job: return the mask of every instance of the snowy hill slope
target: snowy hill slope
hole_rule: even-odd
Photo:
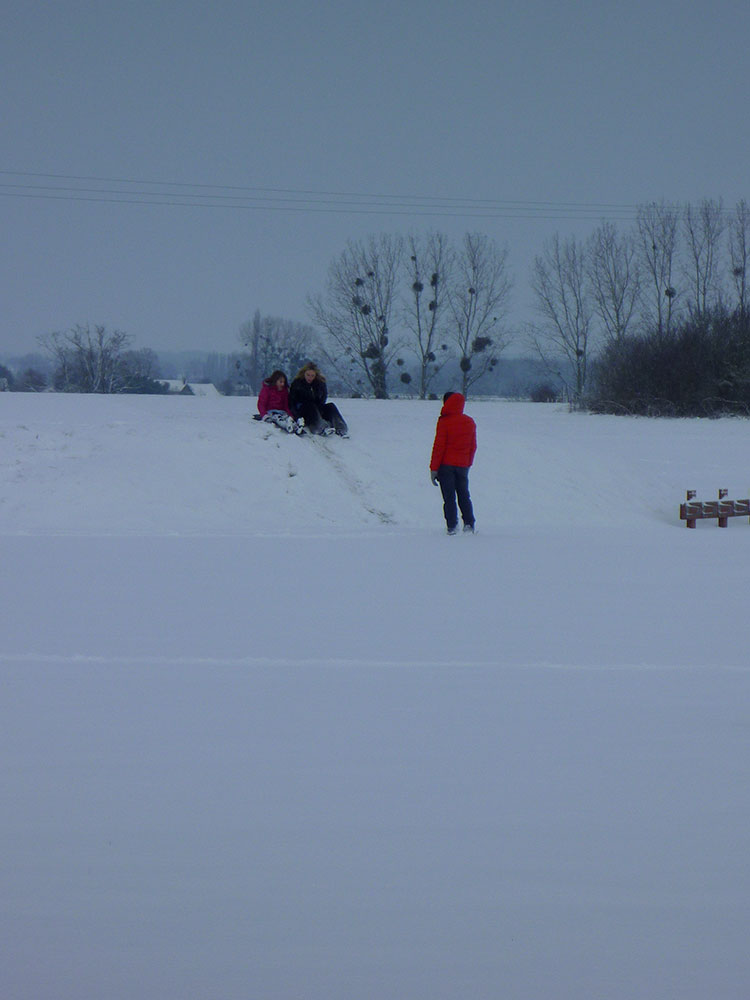
[[[440,532],[438,492],[428,485],[426,470],[439,404],[402,401],[342,401],[352,432],[351,440],[291,438],[248,419],[254,402],[238,398],[206,399],[159,397],[6,394],[0,397],[0,468],[4,482],[0,513],[0,533],[236,535],[317,530],[337,533],[389,526],[396,530]],[[467,407],[478,422],[479,450],[471,481],[479,525],[486,534],[522,527],[676,525],[676,511],[687,487],[711,498],[720,486],[745,497],[750,486],[750,468],[745,460],[748,430],[743,421],[650,421],[572,414],[557,406],[478,401]]]
[[[445,537],[439,494],[428,482],[427,468],[438,403],[341,400],[352,439],[299,440],[250,420],[251,400],[0,394],[0,777],[3,793],[0,887],[0,996],[18,1000],[196,1000],[508,997],[745,999],[750,972],[745,933],[750,917],[750,680],[746,597],[750,573],[750,526],[741,518],[688,531],[676,517],[684,490],[748,496],[748,424],[743,421],[646,421],[572,414],[556,406],[481,401],[467,407],[478,423],[479,449],[471,480],[479,535]]]
[[[161,621],[182,639],[172,655],[206,655],[218,645],[231,657],[277,655],[280,632],[294,650],[308,620],[324,629],[326,656],[384,661],[556,663],[745,663],[745,649],[732,624],[741,618],[750,532],[739,518],[724,532],[708,521],[691,533],[678,521],[678,507],[687,486],[710,498],[719,486],[743,496],[746,426],[742,421],[649,421],[571,414],[563,407],[479,401],[469,407],[478,422],[479,451],[471,479],[479,534],[475,539],[445,538],[439,491],[428,483],[427,469],[438,404],[403,401],[343,401],[352,439],[301,439],[252,421],[248,400],[151,397],[96,397],[8,394],[0,398],[3,489],[0,505],[0,535],[34,538],[42,562],[52,550],[41,538],[58,536],[57,547],[93,564],[76,578],[75,590],[50,577],[51,600],[99,603],[109,584],[110,564],[120,565],[141,583],[127,598],[140,620],[149,622],[149,608],[162,604]],[[120,609],[103,607],[96,627],[69,649],[55,649],[51,635],[39,640],[37,651],[95,655],[108,645],[106,624]],[[708,578],[720,613],[680,601],[681,592],[700,589]],[[154,640],[140,629],[127,636],[128,649],[148,656]],[[290,620],[273,595],[278,591],[305,613]],[[73,538],[102,539],[99,547],[80,547]],[[206,600],[213,609],[213,620],[200,613]],[[247,620],[248,592],[253,595],[252,622]],[[99,558],[108,537],[108,559]]]

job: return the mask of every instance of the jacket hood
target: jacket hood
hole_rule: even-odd
[[[459,414],[463,413],[465,402],[465,397],[460,393],[456,392],[449,396],[443,405],[441,412],[441,416],[446,416]]]

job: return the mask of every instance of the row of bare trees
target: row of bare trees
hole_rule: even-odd
[[[535,318],[511,331],[506,324],[511,290],[507,251],[482,233],[467,233],[458,246],[441,232],[405,237],[387,234],[352,243],[331,262],[325,292],[308,299],[310,316],[323,335],[323,354],[345,383],[379,397],[387,397],[394,370],[407,367],[417,371],[419,397],[425,398],[448,361],[458,362],[463,393],[496,366],[501,352],[513,340],[524,340],[572,400],[584,399],[594,356],[635,331],[668,335],[677,321],[702,318],[718,308],[748,310],[747,276],[750,248],[750,206],[742,200],[729,212],[720,200],[704,199],[697,206],[663,202],[640,205],[629,229],[604,220],[587,239],[555,235],[534,259],[530,279]],[[402,369],[401,380],[408,384],[412,374]]]
[[[241,382],[256,393],[264,376],[278,366],[292,374],[309,356],[320,354],[350,390],[386,399],[396,376],[404,386],[416,379],[417,394],[424,399],[437,385],[439,375],[450,362],[464,394],[497,366],[501,353],[513,339],[524,339],[573,401],[585,399],[593,359],[632,335],[668,337],[678,324],[730,311],[746,317],[750,309],[747,283],[750,248],[750,206],[743,200],[727,211],[720,200],[705,199],[696,206],[662,202],[638,206],[634,223],[626,229],[604,220],[587,239],[555,235],[532,261],[531,282],[535,319],[512,331],[506,323],[512,287],[507,250],[482,233],[467,232],[458,243],[439,231],[412,235],[385,234],[351,242],[330,264],[325,291],[307,299],[312,325],[256,313],[239,331],[245,349],[239,362]],[[86,392],[153,391],[157,362],[153,351],[131,349],[131,336],[120,331],[83,325],[39,338],[56,363],[55,387]]]
[[[330,263],[326,292],[308,299],[311,317],[324,333],[323,350],[327,360],[353,391],[369,391],[377,398],[386,398],[393,369],[405,367],[405,357],[417,358],[419,398],[425,398],[448,359],[458,358],[464,392],[497,364],[499,356],[509,338],[503,323],[511,289],[506,250],[483,234],[467,233],[458,246],[441,232],[408,236],[385,234],[357,242],[351,241],[339,257]],[[402,370],[400,380],[407,385],[412,380],[410,373]]]
[[[90,326],[78,324],[69,331],[49,333],[40,337],[39,342],[52,358],[55,366],[53,382],[57,391],[88,393],[154,392],[165,391],[156,381],[158,362],[155,352],[147,348],[131,350],[132,336],[118,330],[109,330],[103,325]]]
[[[750,244],[750,206],[743,200],[729,213],[720,200],[705,199],[697,206],[661,202],[639,206],[634,227],[623,231],[612,222],[603,222],[587,240],[555,236],[534,260],[531,281],[536,307],[536,320],[526,326],[529,340],[547,368],[561,379],[570,397],[579,400],[585,395],[592,355],[627,338],[630,334],[668,336],[679,322],[697,321],[721,311],[736,311],[744,317],[749,308],[747,285]]]

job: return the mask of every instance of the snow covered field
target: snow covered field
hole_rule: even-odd
[[[750,980],[750,675],[748,671],[750,528],[742,518],[687,531],[676,515],[688,487],[702,498],[748,496],[750,424],[744,421],[646,421],[572,414],[556,406],[476,401],[466,407],[478,423],[479,449],[471,481],[479,535],[447,539],[427,467],[438,403],[339,400],[352,432],[350,441],[298,439],[248,420],[254,400],[0,394],[0,681],[0,935],[2,1000],[315,1000],[484,998],[745,1000]]]

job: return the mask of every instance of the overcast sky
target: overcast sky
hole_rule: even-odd
[[[0,351],[34,350],[37,335],[87,322],[124,329],[138,347],[237,350],[237,328],[257,310],[307,322],[306,297],[323,289],[328,265],[348,242],[372,233],[440,229],[457,236],[474,228],[507,245],[515,277],[514,312],[528,313],[527,277],[531,260],[553,234],[587,236],[604,216],[630,222],[638,203],[722,198],[728,207],[750,194],[750,128],[746,119],[750,82],[750,2],[746,0],[463,0],[320,1],[81,0],[50,2],[4,0],[0,25],[0,209],[2,216]]]

